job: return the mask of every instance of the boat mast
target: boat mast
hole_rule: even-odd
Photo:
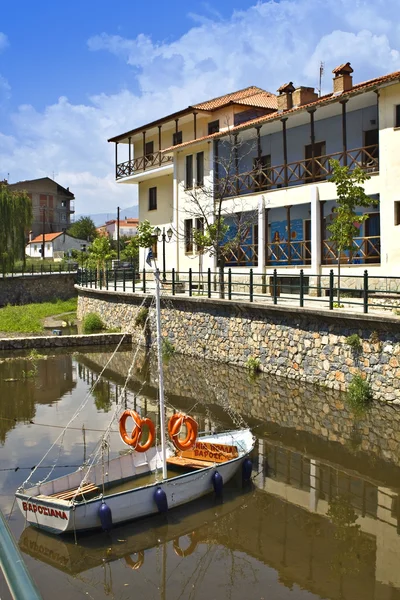
[[[166,445],[165,424],[164,386],[163,375],[162,348],[161,323],[160,292],[160,275],[159,270],[157,267],[154,272],[156,287],[156,291],[155,295],[156,301],[156,312],[157,334],[158,369],[159,381],[159,391],[160,413],[161,448],[162,454],[162,467],[163,479],[167,479]]]

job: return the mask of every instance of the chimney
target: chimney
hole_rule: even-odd
[[[305,105],[309,103],[313,102],[319,98],[313,87],[300,86],[294,90],[293,95],[293,107],[297,107]]]
[[[353,70],[349,62],[338,66],[332,71],[334,75],[333,82],[333,94],[339,94],[351,90],[353,85],[352,80],[352,76]]]
[[[32,234],[32,230],[30,231],[29,232],[29,242],[31,242],[33,238]]]
[[[278,89],[279,95],[277,99],[278,107],[278,111],[283,111],[288,110],[292,108],[292,94],[295,89],[292,82],[283,85]]]

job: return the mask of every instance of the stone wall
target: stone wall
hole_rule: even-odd
[[[84,335],[48,336],[40,336],[21,338],[8,338],[0,339],[0,351],[22,350],[35,349],[48,349],[93,346],[107,346],[111,345],[116,346],[122,340],[121,344],[132,344],[132,336],[128,334],[124,336],[120,333],[101,333],[99,334]]]
[[[178,353],[241,366],[245,366],[250,357],[259,358],[262,371],[280,376],[341,390],[345,390],[355,374],[360,372],[370,380],[375,399],[400,403],[400,319],[396,317],[352,314],[340,310],[328,311],[275,306],[262,306],[246,302],[238,303],[230,301],[200,298],[169,297],[162,300],[162,325],[163,335],[169,338]],[[120,327],[137,338],[142,329],[135,326],[135,318],[142,303],[152,299],[137,295],[78,288],[78,319],[90,312],[97,312],[108,327]],[[347,337],[355,333],[360,337],[362,345],[359,352],[354,351],[346,341]],[[150,340],[155,330],[154,309],[150,308]]]
[[[19,276],[0,278],[0,307],[8,304],[15,305],[20,305],[32,303],[49,301],[55,298],[65,300],[76,296],[75,283],[77,274],[71,273],[53,274]]]

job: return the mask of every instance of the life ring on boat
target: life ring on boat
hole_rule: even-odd
[[[190,416],[180,413],[176,413],[169,419],[168,426],[168,431],[170,438],[176,447],[178,449],[182,451],[192,449],[195,445],[198,433],[198,426],[196,421]],[[184,425],[187,431],[186,436],[183,440],[178,437]]]
[[[144,562],[144,553],[145,552],[141,551],[137,553],[138,557],[139,558],[135,561],[130,557],[132,556],[126,556],[125,559],[126,564],[133,570],[137,570],[140,569]]]
[[[173,540],[173,548],[176,555],[182,558],[189,556],[194,552],[197,547],[198,543],[195,532],[191,532],[188,536],[190,543],[188,547],[184,549],[181,548],[179,542],[180,537]]]
[[[144,452],[148,450],[153,443],[155,436],[155,428],[153,422],[148,418],[141,418],[137,412],[132,410],[125,410],[122,414],[119,421],[119,430],[122,441],[126,444],[132,447],[139,452]],[[131,417],[135,425],[130,436],[128,434],[126,430],[126,420]],[[148,439],[144,444],[140,444],[144,425],[148,427]]]

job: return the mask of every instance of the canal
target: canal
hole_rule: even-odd
[[[14,504],[14,493],[46,453],[86,397],[78,418],[62,437],[62,445],[44,461],[43,478],[51,468],[53,477],[74,470],[89,456],[116,405],[132,406],[156,420],[157,402],[155,359],[140,352],[126,387],[125,382],[132,360],[132,352],[92,351],[0,359],[0,508],[10,519],[9,524],[44,599],[107,598],[153,600],[329,599],[360,600],[400,600],[400,484],[400,409],[378,404],[366,413],[354,415],[347,407],[344,396],[336,392],[264,375],[252,378],[242,369],[174,355],[165,364],[165,385],[169,411],[179,408],[195,416],[202,431],[248,422],[258,439],[253,462],[253,485],[243,490],[238,480],[225,487],[222,502],[211,496],[169,514],[117,527],[110,534],[99,533],[62,538],[50,536],[26,526],[22,515]],[[11,597],[0,573],[0,598],[6,600]],[[115,430],[116,452],[121,450]]]

